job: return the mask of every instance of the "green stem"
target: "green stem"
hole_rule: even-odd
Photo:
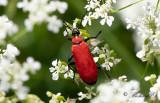
[[[86,29],[87,33],[89,33],[87,25],[86,24]]]
[[[148,59],[147,64],[145,70],[143,74],[141,82],[143,80],[145,76],[147,71],[148,71],[149,64],[149,60]]]
[[[159,2],[160,0],[158,0],[157,3],[155,11],[156,14],[158,8]]]
[[[104,4],[104,0],[102,0],[103,5]]]
[[[16,96],[15,94],[9,97],[7,97],[9,100],[17,97]]]
[[[8,43],[9,44],[12,43],[16,41],[24,35],[27,31],[28,30],[24,29],[16,35],[14,36],[9,40],[8,41],[6,45],[3,45],[0,49],[4,49]]]
[[[11,39],[8,41],[8,43],[12,43],[16,41],[20,38],[25,34],[26,34],[27,31],[28,30],[24,29],[16,35]]]
[[[144,0],[140,0],[138,1],[133,3],[121,8],[117,10],[112,11],[109,13],[114,13],[120,11],[129,7],[142,1]]]
[[[16,0],[10,0],[8,5],[5,9],[5,12],[9,18],[10,19],[11,19],[15,16],[17,9],[16,5],[18,1]]]

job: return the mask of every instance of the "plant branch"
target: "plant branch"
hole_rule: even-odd
[[[8,43],[12,43],[16,41],[20,38],[25,34],[26,34],[27,30],[25,29],[24,29],[16,35],[8,41]]]
[[[148,59],[147,64],[145,70],[143,74],[141,82],[143,80],[145,76],[147,71],[148,71],[149,64],[149,60]]]
[[[158,8],[159,2],[160,0],[158,0],[157,3],[155,11],[156,13]]]
[[[142,1],[143,1],[145,0],[140,0],[138,1],[133,3],[121,8],[117,10],[112,11],[109,13],[114,13],[120,11],[129,7]]]

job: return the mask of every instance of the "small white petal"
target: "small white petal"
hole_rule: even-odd
[[[99,57],[95,57],[93,58],[95,62],[98,62]]]
[[[103,19],[100,21],[101,25],[104,25],[105,23],[105,19]]]
[[[144,78],[146,80],[144,81],[149,81],[150,79],[150,77],[148,76]]]
[[[52,75],[52,79],[54,80],[58,80],[59,76],[60,75],[56,72],[55,71]]]
[[[52,64],[53,66],[57,66],[57,59],[53,61]]]
[[[135,55],[139,58],[141,58],[145,56],[145,51],[140,51]]]

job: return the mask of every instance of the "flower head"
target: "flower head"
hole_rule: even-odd
[[[98,95],[94,98],[92,99],[90,103],[135,103],[135,100],[138,103],[146,103],[148,102],[144,102],[144,97],[142,97],[140,98],[135,96],[135,97],[132,95],[143,95],[141,94],[136,93],[139,91],[139,82],[138,82],[134,80],[128,82],[124,82],[116,80],[112,80],[110,83],[106,83],[100,84],[97,88],[98,93],[99,91],[99,95]]]
[[[32,31],[34,27],[35,24],[40,24],[44,22],[44,23],[48,23],[47,28],[54,33],[58,33],[60,28],[63,25],[61,20],[56,17],[58,16],[54,15],[50,15],[51,13],[56,11],[57,10],[60,14],[64,14],[68,7],[67,3],[65,2],[57,1],[41,0],[23,0],[23,1],[18,3],[17,6],[18,8],[22,8],[24,12],[28,11],[29,12],[29,16],[28,17],[25,21],[25,25],[28,31]],[[31,6],[28,6],[29,5]]]
[[[96,96],[96,94],[97,93],[93,92],[94,87],[90,87],[89,89],[89,87],[85,87],[85,88],[88,92],[89,93],[84,93],[80,92],[79,91],[78,96],[81,96],[77,99],[81,100],[84,99],[91,99],[93,94],[93,96]]]
[[[95,47],[91,53],[97,56],[94,57],[95,62],[101,62],[101,66],[105,68],[107,69],[105,70],[110,70],[110,68],[114,66],[121,61],[121,59],[117,59],[116,56],[115,52],[112,50],[111,51],[108,45],[108,44],[105,44],[104,47],[101,48],[101,49],[97,47]]]
[[[11,36],[16,33],[18,32],[18,28],[17,25],[12,22],[13,21],[8,20],[8,17],[4,15],[2,16],[0,16],[0,45],[4,44],[5,43],[5,39],[7,36]]]
[[[89,2],[88,0],[88,4],[84,7],[88,10],[86,11],[90,11],[88,16],[85,16],[83,21],[82,22],[83,27],[84,25],[85,27],[87,23],[87,21],[90,26],[91,24],[91,20],[96,19],[100,18],[99,17],[101,18],[100,23],[102,25],[104,25],[106,23],[109,25],[107,26],[111,26],[113,21],[114,21],[114,17],[112,16],[110,16],[110,10],[111,12],[113,7],[112,6],[113,3],[116,3],[116,0],[106,0],[102,5],[100,1],[96,0],[90,0]]]
[[[61,60],[57,61],[57,59],[53,61],[52,64],[54,66],[49,68],[50,72],[52,72],[52,79],[54,80],[58,80],[59,76],[59,74],[63,74],[64,78],[68,78],[69,76],[69,78],[73,78],[74,74],[72,70],[69,70],[68,72],[68,68],[67,64],[64,64],[66,63],[59,61]]]

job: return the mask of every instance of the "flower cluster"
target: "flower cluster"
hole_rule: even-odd
[[[37,96],[33,94],[28,94],[25,101],[27,103],[46,103],[44,102]]]
[[[16,103],[20,100],[15,96],[13,98],[7,97],[5,92],[0,91],[0,103]],[[26,99],[27,100],[23,100],[23,102],[28,103],[44,103],[40,98],[33,94],[27,94]]]
[[[90,26],[91,24],[91,20],[94,19],[99,19],[97,18],[101,17],[101,22],[100,20],[101,25],[104,25],[106,23],[109,25],[107,26],[111,26],[113,21],[114,21],[114,17],[112,16],[110,16],[110,11],[114,10],[113,9],[112,4],[117,2],[115,1],[117,0],[105,0],[104,2],[100,0],[87,0],[88,2],[88,3],[85,7],[89,13],[86,17],[85,15],[83,22],[82,20],[82,25],[85,26],[86,26],[87,22]],[[103,2],[102,4],[100,3]]]
[[[28,72],[35,73],[35,71],[39,70],[41,66],[39,62],[35,61],[34,60],[32,57],[28,57],[26,62],[25,62],[22,64],[16,60],[16,56],[20,54],[19,50],[14,46],[12,44],[8,44],[6,50],[2,50],[0,56],[0,91],[2,91],[6,92],[10,90],[13,90],[18,98],[21,99],[26,99],[26,96],[29,90],[29,88],[28,87],[23,85],[24,82],[30,79],[29,78]]]
[[[89,93],[84,93],[80,92],[79,91],[78,96],[81,96],[77,99],[81,100],[84,99],[91,99],[93,94],[93,96],[96,96],[96,93],[93,92],[94,87],[90,87],[89,89],[89,87],[85,87],[85,88],[88,92]]]
[[[114,66],[120,62],[121,60],[122,59],[117,59],[116,56],[116,52],[115,54],[114,50],[110,50],[109,46],[107,45],[109,44],[105,44],[104,47],[101,48],[101,49],[97,47],[95,47],[93,51],[91,53],[95,55],[94,58],[95,62],[100,62],[101,66],[105,68],[107,69],[105,70],[110,70],[110,68]]]
[[[67,63],[63,62],[59,61],[61,60],[57,61],[57,58],[56,60],[52,62],[53,67],[51,67],[49,68],[50,72],[54,72],[52,74],[52,79],[54,80],[58,80],[59,76],[59,75],[63,78],[73,78],[74,74],[72,70],[69,70]]]
[[[11,21],[8,20],[7,16],[3,15],[4,16],[0,16],[0,45],[3,45],[5,42],[5,38],[8,36],[12,36],[13,34],[18,32],[18,28],[16,24],[15,24]]]
[[[63,24],[61,20],[56,17],[58,16],[54,15],[49,15],[51,14],[56,11],[57,11],[61,14],[65,13],[65,12],[68,7],[67,3],[65,2],[57,1],[41,0],[23,0],[23,1],[18,3],[17,6],[19,8],[23,8],[24,13],[25,12],[27,11],[29,12],[29,16],[28,17],[25,21],[25,25],[27,29],[27,30],[32,31],[33,28],[35,24],[42,24],[40,23],[44,22],[48,23],[47,28],[54,33],[58,33],[61,26],[62,28]]]
[[[156,99],[160,100],[160,88],[159,90],[160,86],[160,75],[156,81],[156,82],[153,86],[153,82],[154,82],[156,77],[154,76],[155,77],[151,76],[153,77],[149,79],[152,80],[151,85],[152,83],[152,87],[150,89],[149,95],[150,93],[151,100],[156,100]]]
[[[46,92],[48,93],[46,93],[48,97],[52,97],[52,99],[48,102],[51,103],[76,103],[76,99],[69,99],[69,97],[66,101],[65,99],[62,95],[61,97],[61,93],[53,94],[52,92],[48,91]]]
[[[90,103],[146,103],[148,102],[144,102],[144,97],[141,95],[143,94],[138,93],[140,87],[139,86],[139,82],[138,82],[134,80],[128,82],[122,81],[124,82],[114,79],[116,80],[112,80],[110,83],[106,83],[100,84],[97,88],[98,93],[99,91],[99,95],[98,95],[93,99],[92,99]],[[142,96],[142,97],[138,97],[141,96]]]
[[[17,99],[10,99],[6,97],[6,93],[1,91],[0,92],[0,103],[16,103],[17,101]]]
[[[0,6],[3,5],[1,6],[6,6],[8,4],[8,0],[0,0]]]
[[[156,56],[160,55],[160,48],[159,50],[160,46],[160,13],[159,11],[155,12],[155,8],[151,6],[152,5],[148,2],[146,6],[144,6],[145,13],[143,17],[138,17],[137,20],[135,20],[127,19],[127,24],[128,22],[127,28],[128,30],[131,26],[133,29],[137,29],[138,33],[144,40],[144,44],[142,45],[142,49],[137,53],[137,57],[141,59],[143,61],[151,60],[155,58]]]

